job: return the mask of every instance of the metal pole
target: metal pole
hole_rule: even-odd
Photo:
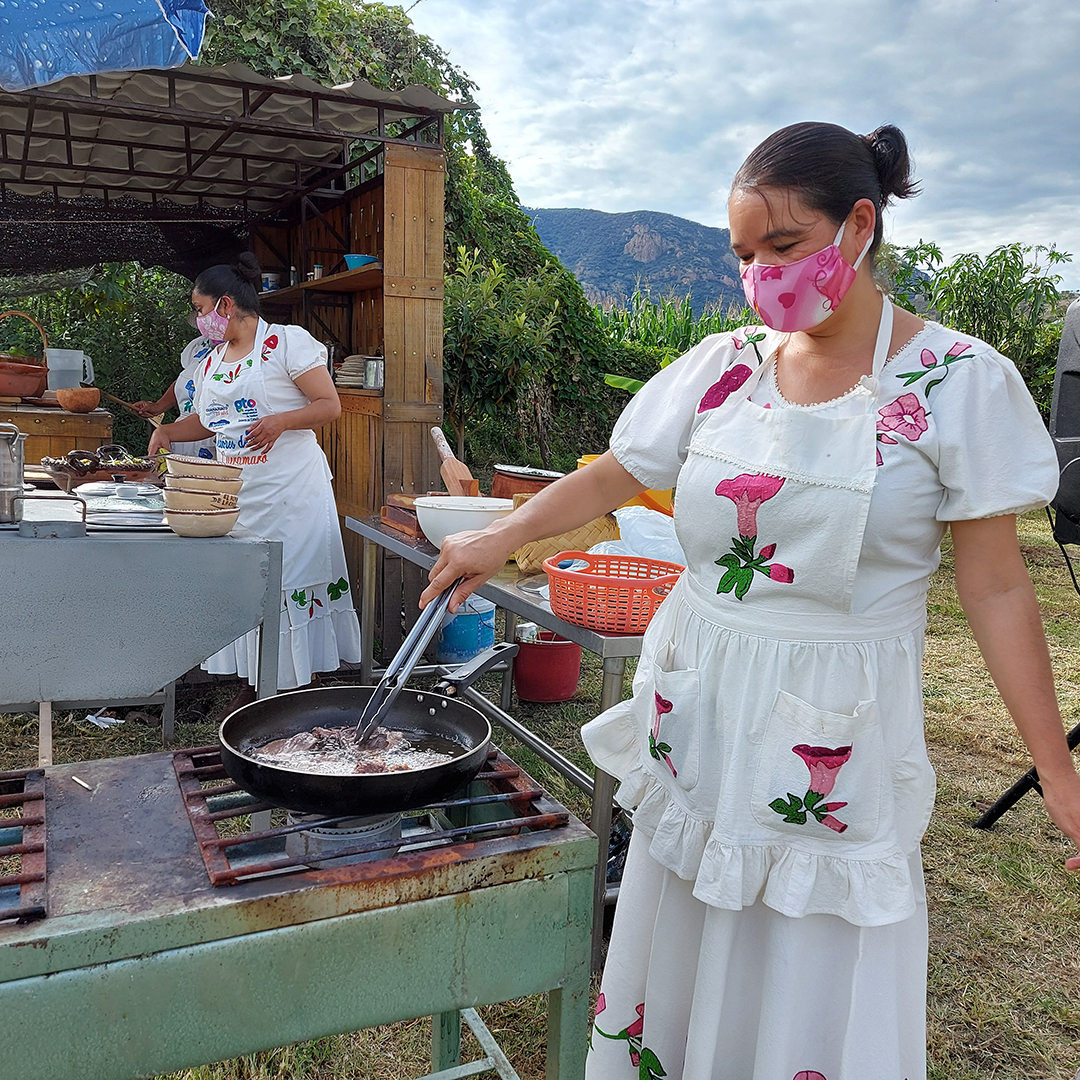
[[[989,807],[974,824],[975,828],[985,829],[990,827],[1002,816],[1018,802],[1021,797],[1034,788],[1042,795],[1036,768],[1032,768],[1003,793],[993,805]],[[1067,733],[1067,744],[1071,752],[1080,744],[1080,723]]]

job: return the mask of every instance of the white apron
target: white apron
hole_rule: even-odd
[[[359,661],[359,627],[349,591],[347,571],[327,460],[311,429],[283,431],[270,450],[249,451],[246,446],[247,433],[260,416],[268,414],[265,377],[268,325],[260,318],[253,352],[238,362],[224,363],[225,344],[213,351],[196,394],[196,407],[204,426],[215,433],[218,460],[243,466],[238,525],[257,535],[282,542],[282,612],[278,686],[282,689],[308,684],[314,671],[336,671],[342,660]],[[253,631],[204,663],[214,673],[237,673],[254,681],[257,651],[257,632]],[[294,384],[295,400],[289,407],[301,408],[309,401]]]
[[[830,1080],[913,1080],[924,1075],[925,914],[917,849],[933,800],[933,779],[923,744],[919,672],[924,606],[876,618],[852,614],[853,589],[876,473],[875,390],[891,337],[892,307],[885,302],[870,376],[862,379],[844,416],[799,409],[766,409],[749,399],[770,357],[718,406],[696,424],[678,482],[674,517],[688,567],[647,631],[632,698],[585,725],[582,738],[595,762],[621,779],[618,801],[635,811],[632,856],[622,888],[587,1074],[591,1080],[637,1080],[647,1050],[670,1076],[692,1080],[788,1080],[801,1071]]]

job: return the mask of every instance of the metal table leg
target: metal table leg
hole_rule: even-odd
[[[280,541],[270,541],[268,545],[269,558],[262,621],[259,633],[258,668],[256,689],[259,699],[277,695],[278,655],[280,628],[282,566],[282,546]]]
[[[164,746],[168,746],[175,742],[175,714],[176,692],[176,680],[166,683],[164,690],[165,699],[162,711],[162,740]]]
[[[435,1073],[452,1068],[460,1063],[461,1041],[461,1014],[457,1010],[432,1016],[432,1072]]]
[[[365,537],[363,541],[362,556],[362,592],[360,609],[361,633],[361,679],[363,684],[370,686],[373,682],[373,650],[374,642],[377,551],[375,543]]]
[[[509,712],[512,704],[513,672],[513,659],[503,674],[500,701],[500,706],[505,712]],[[504,609],[504,641],[511,642],[515,640],[518,618],[516,614]]]

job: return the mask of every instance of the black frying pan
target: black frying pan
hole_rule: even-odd
[[[512,658],[518,646],[503,642],[487,650],[439,684],[444,693],[403,689],[383,726],[419,737],[433,734],[457,743],[464,752],[448,762],[426,768],[379,774],[328,775],[291,770],[257,761],[248,751],[272,740],[291,736],[314,727],[338,727],[354,723],[376,687],[339,686],[295,691],[259,700],[237,710],[223,721],[218,732],[224,769],[242,789],[285,808],[307,813],[362,816],[407,810],[434,802],[472,779],[487,757],[491,734],[490,724],[478,710],[451,696],[498,662]]]

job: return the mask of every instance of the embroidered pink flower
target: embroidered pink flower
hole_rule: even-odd
[[[836,775],[840,769],[851,757],[851,745],[834,749],[800,744],[791,748],[805,763],[811,775],[809,790],[823,796],[828,795],[834,787]],[[831,806],[827,809],[836,809],[840,808]]]
[[[665,742],[660,741],[660,729],[662,716],[670,712],[674,704],[661,696],[658,692],[654,692],[656,712],[649,738],[649,752],[653,758],[664,761],[674,777],[677,777],[677,771],[670,758],[671,746]]]
[[[920,358],[922,366],[926,368],[931,368],[937,365],[938,361],[936,355],[930,350],[925,348],[921,351]]]
[[[639,1003],[636,1007],[636,1011],[638,1018],[626,1028],[626,1033],[630,1036],[640,1036],[643,1032],[645,1003]]]
[[[769,576],[771,580],[782,583],[792,583],[794,579],[794,571],[790,568],[778,563],[774,563],[769,566]]]
[[[760,558],[767,561],[772,558],[775,553],[776,548],[776,544],[772,543],[761,548],[758,554]]]
[[[731,499],[736,505],[738,530],[741,537],[756,537],[757,533],[756,515],[761,504],[777,494],[784,483],[784,479],[760,474],[743,474],[732,479],[723,481],[715,488],[716,495]]]
[[[734,390],[738,389],[752,373],[750,368],[744,364],[737,364],[724,373],[719,380],[710,387],[703,396],[697,409],[698,413],[716,408],[723,404]],[[742,344],[736,346],[738,349]]]
[[[825,1076],[819,1072],[812,1070],[804,1070],[796,1074],[793,1080],[828,1080]]]
[[[915,393],[903,394],[893,402],[879,410],[878,432],[894,432],[911,441],[917,441],[928,428],[925,410]]]
[[[277,335],[271,335],[264,339],[264,344],[263,353],[267,352],[277,347],[278,343],[278,339]]]
[[[957,342],[951,347],[945,355],[947,359],[955,358],[960,356],[970,348],[970,343],[958,342]]]
[[[598,996],[594,1012],[594,1017],[599,1015],[606,1007],[606,999],[604,993],[601,992]]]

